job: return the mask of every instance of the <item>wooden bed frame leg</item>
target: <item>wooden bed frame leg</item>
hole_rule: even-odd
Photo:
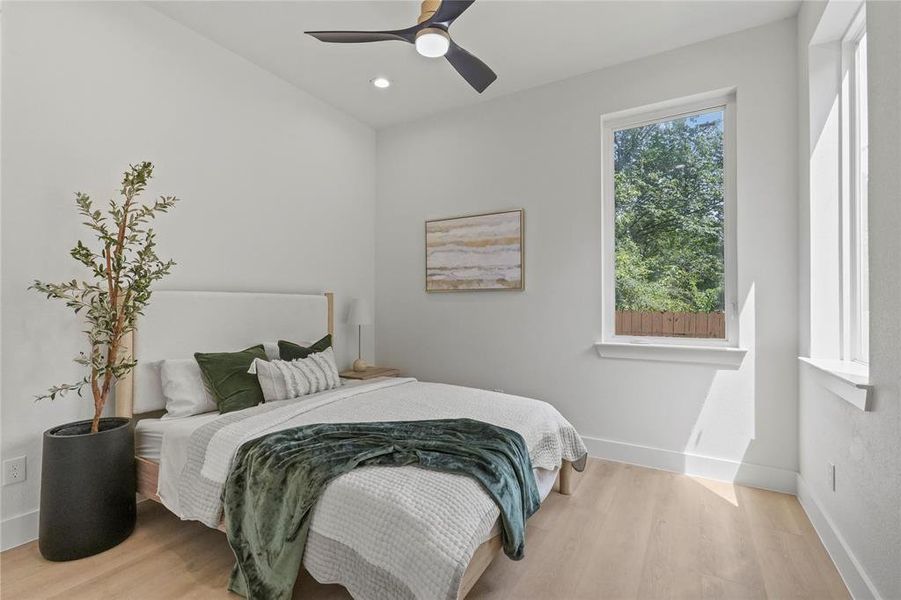
[[[574,470],[572,462],[564,461],[561,466],[558,476],[559,483],[558,488],[559,493],[563,495],[572,495],[580,482],[581,474]]]
[[[457,600],[463,600],[475,585],[482,574],[502,550],[502,543],[501,536],[497,535],[480,545],[476,550],[466,570],[463,575],[458,589]]]
[[[482,574],[502,549],[501,536],[495,536],[485,542],[477,548],[461,580],[457,596],[457,600],[463,600],[475,585]],[[577,487],[580,480],[580,474],[573,467],[571,462],[564,461],[558,473],[558,492],[564,495],[572,495]]]
[[[147,499],[162,503],[157,493],[159,477],[159,464],[153,461],[136,456],[136,476],[137,492]]]

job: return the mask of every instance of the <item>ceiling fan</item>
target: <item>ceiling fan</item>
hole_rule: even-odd
[[[448,30],[451,25],[475,0],[423,0],[417,25],[405,29],[385,31],[310,31],[304,32],[324,42],[343,43],[357,43],[387,41],[402,41],[413,44],[421,55],[433,58],[444,56],[453,67],[477,92],[482,93],[497,77],[495,73],[479,59],[455,43],[451,38]]]

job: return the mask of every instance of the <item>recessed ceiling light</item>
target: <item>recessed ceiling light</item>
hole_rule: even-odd
[[[387,88],[391,85],[390,81],[386,78],[382,77],[377,77],[373,79],[372,78],[371,83],[377,88],[383,89]]]

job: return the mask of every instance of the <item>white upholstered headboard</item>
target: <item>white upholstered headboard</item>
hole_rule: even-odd
[[[159,375],[160,361],[164,359],[192,358],[195,352],[212,352],[235,351],[260,343],[276,341],[280,339],[313,341],[334,330],[333,294],[311,295],[297,294],[226,292],[160,291],[154,293],[129,342],[138,363],[131,376],[121,379],[116,386],[116,415],[126,416],[165,409]]]

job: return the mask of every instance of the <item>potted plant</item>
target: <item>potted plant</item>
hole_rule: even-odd
[[[91,272],[87,278],[55,284],[37,281],[30,287],[51,298],[61,300],[85,320],[90,351],[80,353],[74,361],[86,368],[86,374],[78,383],[55,385],[37,398],[52,400],[75,390],[80,397],[87,387],[93,399],[94,419],[63,424],[46,431],[43,438],[39,548],[45,558],[56,561],[71,560],[99,553],[118,544],[132,533],[135,522],[135,489],[134,442],[129,418],[103,418],[102,414],[115,381],[129,373],[136,364],[130,354],[123,350],[123,338],[133,330],[136,318],[151,298],[151,285],[168,274],[175,262],[157,257],[155,234],[150,225],[157,215],[168,211],[178,200],[173,196],[164,196],[147,205],[138,200],[154,171],[150,162],[129,166],[123,177],[119,200],[111,200],[105,211],[95,209],[89,195],[76,193],[77,211],[100,244],[96,251],[79,241],[69,254]]]

